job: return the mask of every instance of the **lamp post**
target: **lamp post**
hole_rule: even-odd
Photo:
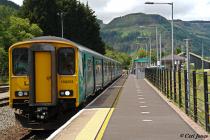
[[[174,71],[174,39],[173,35],[174,37],[173,32],[173,2],[168,3],[154,2],[145,2],[145,4],[166,4],[171,5],[172,15],[171,28],[171,40],[172,54],[172,71]],[[172,78],[173,80],[173,75]]]
[[[161,38],[161,34],[160,32],[159,39],[160,51],[160,69],[162,64],[161,62],[162,52],[162,46],[161,42],[162,44]]]
[[[61,35],[63,39],[63,17],[64,13],[62,12],[57,13],[58,17],[59,15],[61,19]]]
[[[155,36],[156,36],[156,52],[157,54],[156,54],[156,57],[157,57],[157,62],[156,62],[156,65],[158,65],[158,61],[159,59],[158,59],[159,58],[159,54],[158,54],[158,27],[155,24],[154,26],[140,26],[140,28],[155,28]],[[152,41],[150,40],[150,41]],[[151,39],[151,38],[150,38]],[[151,65],[150,66],[151,66]]]
[[[186,51],[187,65],[187,108],[189,108],[190,104],[190,62],[189,47],[189,43],[190,39],[184,39],[184,40],[186,43]]]

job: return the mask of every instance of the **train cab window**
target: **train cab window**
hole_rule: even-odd
[[[12,55],[12,60],[13,66],[12,64],[13,70],[13,74],[17,76],[26,75],[28,74],[28,49],[26,48],[15,48],[14,50],[13,48]]]
[[[73,48],[62,48],[58,50],[58,73],[62,75],[73,75],[75,72],[75,52]]]

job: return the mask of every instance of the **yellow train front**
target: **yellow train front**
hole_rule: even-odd
[[[79,107],[83,103],[85,102],[88,97],[94,95],[97,91],[102,89],[115,79],[121,75],[121,68],[119,63],[111,59],[97,53],[73,42],[65,39],[54,37],[39,37],[30,40],[14,44],[9,50],[9,67],[10,89],[10,107],[14,108],[16,119],[25,127],[35,129],[43,129],[56,128],[59,120],[63,120],[62,117],[65,117],[65,112]]]

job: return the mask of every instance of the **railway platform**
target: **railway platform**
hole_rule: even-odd
[[[185,116],[170,105],[170,102],[165,99],[145,80],[136,79],[134,75],[129,75],[127,79],[124,77],[117,81],[98,97],[94,101],[65,124],[51,135],[47,140],[69,140],[73,139],[82,140],[97,140],[101,139],[106,140],[163,140],[200,139],[199,136],[203,136],[207,135],[205,131],[189,120]]]

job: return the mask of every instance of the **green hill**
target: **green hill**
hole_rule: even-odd
[[[20,6],[13,2],[8,0],[0,0],[0,5],[2,5],[10,7],[17,10],[21,7]]]
[[[165,18],[159,15],[139,13],[135,13],[113,19],[109,24],[101,24],[101,35],[104,41],[115,49],[121,51],[129,53],[136,51],[136,49],[140,47],[144,48],[147,41],[142,39],[140,41],[137,37],[152,36],[152,48],[155,48],[155,28],[142,28],[141,26],[158,26],[158,33],[162,33],[162,47],[167,53],[171,53],[171,22]],[[174,20],[174,48],[180,48],[184,49],[185,42],[182,40],[190,37],[191,41],[191,51],[197,54],[201,54],[201,41],[203,41],[206,56],[210,56],[210,21],[188,21]]]

